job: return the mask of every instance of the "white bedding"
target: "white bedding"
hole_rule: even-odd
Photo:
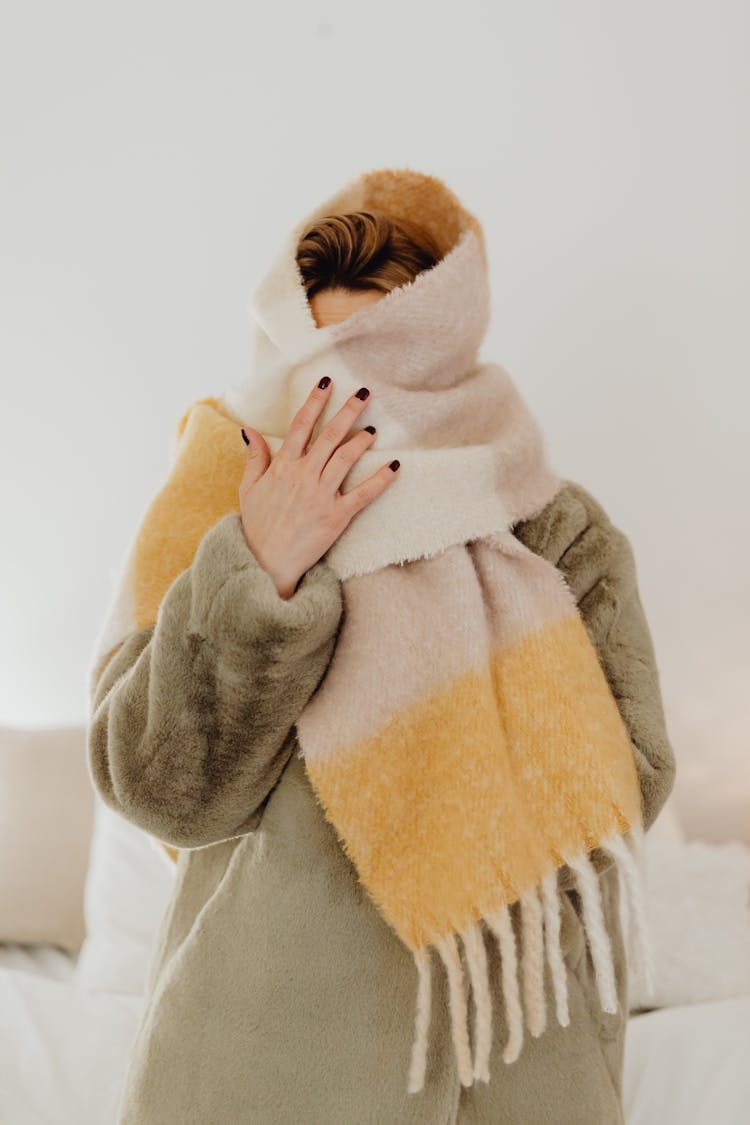
[[[38,973],[0,967],[0,1091],[0,1122],[4,1125],[114,1125],[126,1057],[138,1026],[142,1001],[139,997],[91,994],[64,980],[46,978]]]
[[[0,1028],[0,1121],[5,1125],[114,1125],[128,1051],[137,1031],[142,1003],[141,997],[88,992],[64,977],[65,969],[55,951],[10,951],[5,947],[0,960]],[[750,997],[669,1008],[630,1017],[626,1045],[624,1096],[627,1125],[742,1125],[750,1119]],[[51,964],[60,975],[56,980],[44,976],[43,962]],[[17,963],[25,957],[32,970],[8,966],[8,959]]]
[[[64,981],[72,981],[75,971],[78,957],[57,947],[41,944],[0,943],[0,968],[13,969],[52,979]]]
[[[156,930],[172,892],[175,869],[160,849],[156,864],[152,839],[99,805],[86,894],[87,938],[77,958],[50,946],[0,945],[0,1125],[114,1125],[129,1052],[140,1020],[145,979]],[[625,1051],[624,1097],[627,1125],[746,1125],[750,1117],[750,995],[720,1000],[729,986],[745,993],[746,917],[737,911],[746,908],[745,857],[725,849],[687,846],[682,868],[668,847],[669,827],[662,816],[649,835],[660,1009],[630,1016]],[[712,931],[719,923],[726,931],[733,925],[734,943],[712,944]],[[689,930],[690,942],[679,942],[680,928]],[[692,987],[696,1003],[681,1003]],[[676,975],[670,958],[683,969]]]
[[[750,995],[737,998],[666,1008],[631,1017],[628,1024],[625,1055],[624,1100],[628,1125],[746,1125],[750,1116]]]

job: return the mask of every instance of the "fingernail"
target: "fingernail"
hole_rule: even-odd
[[[356,394],[356,397],[364,401],[369,395],[369,389],[365,387],[361,387]]]
[[[321,379],[318,385],[319,389],[325,389],[330,384],[331,380],[330,378],[326,376]]]
[[[369,425],[363,428],[371,434],[375,434],[376,430],[375,426]]]
[[[391,462],[389,466],[394,472],[399,468],[400,464],[399,460],[395,460]]]
[[[244,429],[242,427],[241,431],[243,439],[246,445],[250,445],[250,440],[247,435]]]

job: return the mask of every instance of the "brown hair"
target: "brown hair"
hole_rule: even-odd
[[[308,300],[322,289],[337,286],[355,290],[376,288],[387,292],[414,279],[419,273],[436,265],[442,256],[437,244],[429,233],[411,220],[395,219],[380,211],[366,210],[324,216],[300,239],[296,257],[306,291]]]

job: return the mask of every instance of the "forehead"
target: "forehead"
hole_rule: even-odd
[[[372,303],[385,296],[385,291],[374,288],[359,290],[353,290],[338,286],[321,289],[310,299],[310,305],[317,323],[322,324],[336,323],[344,319],[359,308]]]

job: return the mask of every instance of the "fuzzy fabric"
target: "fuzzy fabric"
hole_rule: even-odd
[[[344,611],[333,660],[295,723],[301,754],[318,799],[368,894],[413,956],[417,972],[416,1016],[407,1090],[416,1094],[424,1085],[432,1002],[431,949],[437,950],[444,967],[457,1068],[463,1086],[489,1081],[493,1001],[480,922],[490,927],[502,956],[502,989],[508,1032],[502,1059],[511,1064],[522,1050],[524,1016],[533,1038],[546,1027],[544,964],[552,973],[557,1023],[568,1025],[570,1013],[561,948],[558,870],[566,864],[575,874],[603,1012],[617,1012],[617,985],[591,849],[606,850],[621,870],[641,964],[648,980],[649,953],[641,891],[643,829],[640,788],[630,737],[571,592],[560,572],[514,537],[512,527],[545,509],[564,485],[548,465],[541,430],[506,370],[476,358],[490,318],[487,261],[481,226],[441,180],[405,169],[363,173],[297,223],[253,297],[256,332],[252,376],[220,397],[198,401],[182,416],[170,477],[147,511],[125,566],[92,669],[92,691],[111,657],[134,630],[154,626],[169,587],[192,562],[207,531],[238,506],[238,486],[246,458],[238,427],[246,422],[264,434],[273,456],[310,390],[325,373],[333,378],[333,393],[316,430],[363,384],[372,392],[367,420],[376,425],[378,438],[346,478],[347,491],[393,457],[401,461],[399,479],[354,519],[324,557],[343,585]],[[437,239],[443,255],[437,266],[338,324],[316,328],[295,261],[297,240],[323,214],[372,208],[418,221]],[[523,947],[516,949],[509,907],[521,903]],[[467,986],[474,1000],[473,1059],[469,1036]]]
[[[630,976],[630,1010],[635,1010],[703,1003],[750,994],[750,847],[739,841],[715,844],[699,840],[661,840],[647,836],[645,849],[646,901],[652,939],[654,972],[653,988],[644,995],[637,971]]]
[[[501,1058],[508,1034],[503,1003],[494,1006],[491,1081],[462,1088],[458,1075],[443,971],[434,972],[428,1064],[424,1089],[416,1097],[406,1090],[412,1029],[415,969],[412,955],[367,894],[321,807],[297,748],[295,721],[329,664],[343,608],[341,582],[322,558],[305,573],[294,596],[283,600],[245,542],[238,513],[230,513],[206,533],[190,567],[170,585],[156,624],[133,632],[109,662],[99,682],[87,741],[92,774],[103,801],[140,831],[177,847],[175,889],[153,948],[144,1016],[130,1060],[118,1125],[203,1125],[207,1122],[326,1125],[519,1125],[599,1125],[624,1121],[621,1099],[628,993],[623,927],[618,918],[619,869],[609,853],[597,848],[588,857],[598,870],[604,918],[611,938],[620,1010],[606,1014],[598,1001],[591,951],[585,940],[576,872],[560,868],[560,943],[566,968],[570,1023],[564,1027],[551,1017],[542,1036],[526,1036],[519,1058],[509,1067]],[[526,546],[560,569],[573,593],[628,729],[640,781],[646,838],[675,781],[675,759],[666,730],[656,657],[639,591],[632,545],[589,490],[570,480],[543,512],[513,529]],[[502,996],[503,958],[488,926],[484,934],[491,989]],[[524,935],[519,901],[509,908],[518,950]],[[555,1011],[552,973],[545,972],[547,1010]]]

